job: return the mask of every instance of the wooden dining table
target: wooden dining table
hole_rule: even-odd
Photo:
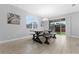
[[[43,43],[40,39],[39,37],[41,36],[45,38],[46,39],[44,43],[49,45],[48,39],[52,36],[48,35],[53,31],[48,31],[48,34],[45,34],[45,31],[38,30],[34,30],[36,31],[32,31],[35,33],[31,35],[33,35],[33,39],[32,37],[33,41],[35,41],[41,44]],[[52,38],[56,38],[56,36],[54,35],[55,37]]]
[[[42,42],[39,37],[43,35],[42,33],[42,35],[40,34],[44,31],[32,31],[34,32],[33,36],[32,40],[33,38],[33,41],[35,41],[41,44],[42,44]]]

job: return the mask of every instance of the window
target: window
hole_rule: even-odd
[[[29,29],[37,29],[39,21],[39,18],[35,16],[26,16],[26,27]]]

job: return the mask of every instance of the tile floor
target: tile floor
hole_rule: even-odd
[[[67,37],[63,35],[64,36],[60,36],[58,35],[56,40],[52,39],[48,40],[50,41],[50,45],[42,44],[38,44],[40,43],[35,42],[30,39],[26,40],[28,39],[22,39],[10,42],[4,43],[0,43],[0,54],[72,54],[77,53],[75,54],[79,53],[79,39],[77,38],[67,38]],[[40,39],[43,41],[44,41],[44,39]]]

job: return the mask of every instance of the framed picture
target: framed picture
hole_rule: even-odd
[[[8,24],[20,24],[20,16],[16,14],[12,13],[8,13]]]

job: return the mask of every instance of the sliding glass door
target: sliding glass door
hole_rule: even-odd
[[[57,34],[60,35],[61,34],[65,34],[65,29],[66,25],[65,27],[66,22],[65,24],[65,18],[61,18],[61,19],[50,20],[49,23],[49,29],[53,31]]]

